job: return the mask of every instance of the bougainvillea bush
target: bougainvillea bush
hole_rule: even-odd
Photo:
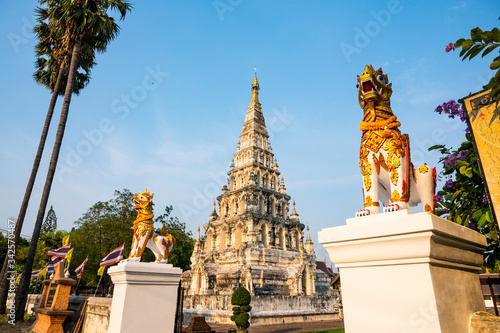
[[[475,152],[470,131],[465,123],[465,139],[458,149],[454,150],[443,145],[436,145],[429,148],[429,150],[437,150],[443,155],[440,161],[443,165],[443,170],[438,177],[445,182],[443,188],[436,193],[436,215],[446,218],[459,224],[480,232],[486,236],[488,243],[488,248],[484,255],[484,266],[494,270],[500,257],[500,247],[492,215],[489,206],[488,199]],[[452,100],[438,106],[434,112],[447,114],[451,118],[459,118],[462,122],[466,123],[466,118],[459,104]]]

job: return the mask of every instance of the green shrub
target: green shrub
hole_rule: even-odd
[[[233,312],[233,316],[231,316],[231,320],[235,322],[239,332],[247,332],[247,329],[250,325],[249,320],[250,316],[249,313],[251,309],[250,303],[251,301],[251,296],[247,289],[243,287],[238,287],[233,294],[231,300],[231,305],[240,305],[232,308]]]
[[[234,305],[249,305],[251,300],[251,298],[250,294],[246,288],[242,287],[238,287],[233,294],[232,298],[231,299],[231,304]]]
[[[249,317],[250,317],[248,313],[244,312],[243,312],[239,314],[237,314],[235,320],[235,324],[239,327],[241,327],[248,323]]]
[[[239,307],[239,310],[243,312],[250,312],[252,308],[251,306],[247,305],[241,305],[243,306]],[[233,310],[234,312],[234,307]]]

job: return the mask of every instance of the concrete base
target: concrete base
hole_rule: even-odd
[[[328,251],[331,259],[339,269],[341,281],[345,326],[346,332],[373,332],[400,333],[419,332],[468,333],[470,319],[473,313],[485,310],[478,274],[483,260],[482,254],[487,244],[484,236],[470,229],[428,213],[414,213],[408,210],[398,212],[379,214],[371,216],[349,219],[346,226],[323,229],[319,234],[319,241]]]
[[[124,261],[109,269],[108,273],[115,284],[108,333],[117,333],[158,332],[170,333],[174,332],[175,317],[178,287],[182,270],[169,264],[130,262]]]

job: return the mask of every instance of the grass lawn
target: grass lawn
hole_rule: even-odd
[[[316,331],[304,332],[307,333],[345,333],[345,332],[344,328],[340,328],[338,329],[334,329],[324,330]]]

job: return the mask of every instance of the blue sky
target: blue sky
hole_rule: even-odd
[[[341,225],[362,207],[361,180],[358,164],[361,112],[357,99],[356,78],[367,64],[383,68],[393,85],[392,109],[402,123],[401,130],[410,135],[413,162],[417,165],[425,162],[436,167],[439,156],[426,150],[432,144],[445,144],[457,147],[463,137],[463,125],[432,112],[437,105],[481,89],[491,75],[489,65],[494,55],[462,62],[457,53],[445,54],[445,45],[469,34],[475,26],[488,30],[499,25],[500,5],[499,1],[265,1],[233,0],[197,1],[156,1],[134,2],[134,9],[121,24],[121,33],[104,54],[98,56],[90,84],[80,95],[73,97],[57,173],[49,201],[57,213],[59,228],[69,230],[75,221],[95,202],[111,199],[114,191],[126,188],[136,192],[145,188],[155,193],[156,214],[160,214],[167,203],[174,205],[174,213],[195,233],[197,226],[207,222],[215,198],[224,184],[251,95],[251,84],[256,66],[261,89],[259,95],[270,136],[270,140],[289,194],[295,199],[302,223],[309,224],[319,259],[327,253],[317,243],[317,233],[323,228]],[[8,217],[17,217],[33,162],[50,97],[50,93],[32,80],[35,40],[32,33],[34,1],[11,1],[4,3],[0,16],[0,62],[4,64],[0,84],[2,123],[0,155],[0,228],[6,229]],[[61,99],[56,107],[52,128],[22,233],[31,234],[34,224],[61,108]]]

